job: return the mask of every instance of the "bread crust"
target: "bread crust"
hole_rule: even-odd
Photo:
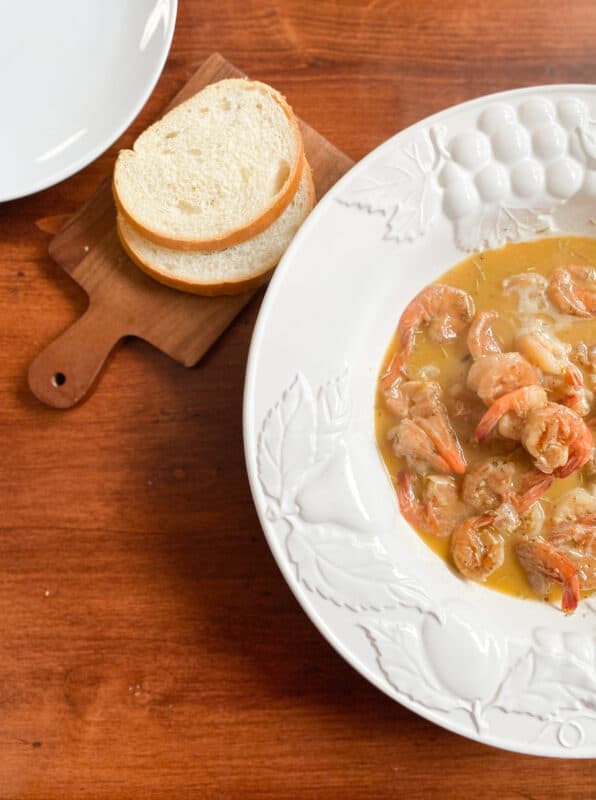
[[[157,281],[176,289],[190,293],[207,296],[236,295],[251,291],[266,282],[277,264],[277,260],[264,265],[248,277],[235,281],[207,282],[193,281],[174,276],[141,259],[132,249],[126,239],[125,234],[117,220],[116,228],[122,247],[130,259],[142,270]],[[311,169],[308,163],[304,158],[303,168],[306,172],[308,182],[309,204],[309,214],[315,204],[316,198]],[[215,252],[207,251],[202,249],[202,252]],[[298,178],[303,178],[301,173]]]
[[[294,132],[297,144],[296,157],[284,186],[260,215],[248,221],[245,225],[234,230],[223,236],[209,239],[195,239],[170,237],[141,224],[126,207],[119,196],[117,181],[117,169],[115,169],[112,184],[112,191],[118,212],[143,236],[154,243],[174,250],[185,251],[200,250],[204,252],[213,252],[225,249],[254,237],[268,228],[285,210],[296,193],[300,182],[304,160],[304,146],[299,124],[289,104],[281,93],[264,83],[245,79],[238,79],[259,87],[266,91],[281,108]],[[195,99],[191,97],[175,109],[179,108]]]

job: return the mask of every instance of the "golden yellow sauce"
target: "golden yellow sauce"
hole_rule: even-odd
[[[514,293],[503,293],[503,281],[508,277],[531,271],[548,277],[556,268],[572,264],[586,264],[596,267],[596,239],[585,237],[558,237],[510,245],[471,256],[441,276],[437,282],[464,290],[472,296],[476,311],[497,310],[500,316],[493,328],[505,352],[514,349],[514,338],[524,318],[518,312],[518,296]],[[474,426],[457,419],[454,406],[455,400],[449,389],[457,384],[465,384],[471,360],[465,334],[452,341],[440,344],[433,341],[424,329],[417,333],[413,349],[406,361],[406,372],[410,379],[419,378],[421,369],[430,365],[438,368],[438,374],[433,374],[432,379],[440,383],[443,390],[443,399],[454,427],[460,439],[469,467],[494,455],[511,460],[528,470],[532,468],[531,458],[519,447],[510,454],[498,440],[479,444],[472,440]],[[513,536],[506,544],[506,553],[504,565],[487,578],[485,586],[517,596],[535,597],[513,551],[515,540]],[[385,464],[394,484],[397,475],[406,465],[405,459],[395,456],[387,432],[396,425],[396,418],[387,410],[379,383],[375,407],[377,442]],[[573,345],[581,341],[589,345],[596,343],[596,319],[559,316],[552,331],[562,341]],[[578,471],[564,479],[557,479],[542,499],[547,524],[551,504],[563,493],[587,482],[583,471]],[[442,538],[417,531],[429,547],[455,570],[450,553],[450,537]],[[379,375],[384,373],[399,345],[394,338],[389,346]]]

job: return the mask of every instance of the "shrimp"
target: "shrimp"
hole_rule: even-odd
[[[534,408],[527,417],[522,429],[521,442],[530,455],[534,458],[535,466],[543,472],[562,478],[581,468],[590,459],[594,445],[591,431],[580,417],[570,409],[555,403],[548,403],[542,407]]]
[[[410,416],[412,418],[419,415],[418,411],[426,417],[442,404],[441,399],[441,386],[435,381],[428,381],[424,380],[412,381],[406,380],[402,374],[397,375],[396,371],[401,368],[393,365],[401,363],[395,356],[385,374],[389,378],[392,374],[392,382],[384,391],[386,405],[393,414],[400,419]]]
[[[546,595],[550,587],[550,581],[555,581],[563,585],[562,610],[567,613],[573,612],[577,608],[580,589],[578,572],[577,568],[567,555],[556,548],[551,542],[538,538],[518,543],[515,549],[517,557],[525,571],[532,589],[539,595]]]
[[[504,563],[504,539],[495,529],[495,515],[486,514],[479,516],[471,517],[465,520],[457,526],[453,533],[451,543],[451,551],[454,563],[459,571],[467,578],[483,582]]]
[[[493,513],[493,524],[499,532],[508,536],[514,532],[520,526],[520,516],[514,507],[508,503],[502,503]]]
[[[399,386],[403,378],[403,359],[396,352],[393,356],[387,368],[380,378],[381,385],[384,391],[386,398],[394,396],[399,392]]]
[[[397,495],[402,514],[413,527],[422,529],[439,537],[446,537],[450,535],[454,526],[461,517],[463,510],[458,494],[456,482],[452,476],[432,475],[427,478],[425,489],[425,503],[419,500],[415,493],[411,474],[407,470],[403,470],[398,474],[397,487]]]
[[[554,398],[576,411],[581,417],[589,413],[593,397],[592,392],[585,388],[582,370],[570,360],[571,346],[562,342],[541,327],[520,336],[516,339],[516,347],[523,356],[544,373],[543,384],[548,391],[554,394]]]
[[[411,418],[423,417],[425,418],[433,415],[443,404],[441,399],[442,391],[440,384],[435,381],[412,381],[401,382],[399,389],[402,406],[402,416],[407,416]]]
[[[583,342],[579,342],[571,349],[570,358],[578,367],[583,367],[587,375],[587,380],[588,386],[584,386],[582,390],[577,390],[576,394],[578,395],[575,401],[573,395],[566,400],[566,404],[582,416],[587,416],[591,412],[594,401],[594,391],[596,391],[596,345],[587,345]]]
[[[577,362],[586,369],[592,372],[596,372],[596,345],[591,345],[588,347],[583,341],[579,341],[572,349],[570,356],[573,360]]]
[[[550,300],[560,311],[572,315],[584,317],[591,317],[596,311],[596,270],[586,265],[572,265],[555,270],[550,277],[547,292]]]
[[[543,328],[537,328],[532,331],[521,335],[516,338],[516,348],[532,363],[546,373],[554,375],[561,375],[566,373],[570,365],[569,354],[571,349],[570,345],[566,345]]]
[[[441,284],[433,284],[424,288],[406,307],[400,318],[397,329],[399,348],[381,378],[381,383],[386,395],[388,406],[392,408],[394,397],[393,390],[405,375],[405,359],[413,347],[416,331],[427,324],[432,341],[441,342],[456,338],[468,324],[474,315],[474,304],[470,295],[460,290]]]
[[[467,382],[468,388],[476,392],[482,401],[489,406],[500,397],[521,387],[539,384],[539,377],[536,369],[523,356],[516,352],[494,353],[480,357],[471,367],[468,373]]]
[[[596,495],[582,488],[578,487],[567,492],[559,498],[553,509],[552,520],[552,525],[547,538],[551,544],[563,550],[578,570],[579,581],[581,589],[590,591],[596,588]]]
[[[580,386],[573,389],[560,400],[562,402],[580,416],[584,417],[590,414],[594,400],[594,393],[584,386]]]
[[[531,472],[517,477],[514,464],[495,458],[475,466],[467,472],[463,479],[462,496],[464,502],[476,509],[485,511],[494,510],[504,503],[513,507],[518,514],[525,514],[552,485],[554,478],[539,472]]]
[[[520,439],[525,419],[535,409],[547,405],[547,398],[544,389],[535,385],[530,385],[513,390],[501,396],[493,402],[478,424],[475,434],[478,441],[483,441],[498,423],[500,433],[508,438]]]
[[[477,360],[483,356],[492,354],[501,353],[502,349],[492,330],[492,324],[498,317],[497,311],[483,311],[477,313],[470,327],[467,338],[467,346],[474,360]]]
[[[464,477],[462,487],[462,499],[474,509],[487,511],[496,509],[511,492],[515,476],[515,467],[512,463],[499,459],[491,459],[474,466],[468,470]]]
[[[402,419],[407,416],[407,412],[401,392],[401,385],[403,381],[403,376],[399,374],[393,374],[391,371],[395,362],[395,358],[393,358],[389,366],[389,370],[381,376],[381,384],[383,387],[383,396],[388,410],[398,419]],[[385,377],[392,382],[385,385]]]
[[[522,516],[531,510],[545,493],[552,485],[555,479],[553,475],[545,474],[537,470],[534,472],[529,472],[522,476],[515,494],[512,497],[510,501],[514,504],[516,509]]]
[[[543,329],[537,329],[528,333],[518,336],[516,340],[516,348],[529,362],[538,367],[547,375],[562,377],[570,387],[578,387],[583,386],[583,376],[581,370],[571,362],[569,355],[571,348]]]
[[[596,447],[593,447],[592,453],[590,457],[586,463],[583,468],[583,473],[587,479],[593,480],[596,476]]]
[[[423,289],[408,305],[402,314],[397,329],[402,354],[408,354],[412,348],[416,331],[427,324],[430,336],[433,341],[442,342],[456,338],[470,322],[474,314],[474,304],[470,295],[464,291],[441,284],[431,284]]]
[[[404,417],[392,434],[394,452],[417,462],[425,462],[438,471],[444,473],[453,472],[463,474],[466,468],[466,461],[463,451],[449,420],[446,408],[441,399],[441,386],[436,382],[408,381],[400,385],[400,411]]]
[[[452,472],[451,466],[438,452],[432,440],[417,423],[412,420],[405,418],[394,428],[388,432],[388,436],[392,443],[393,450],[396,455],[405,457],[415,469],[423,474],[427,471],[429,467],[443,474],[448,474]]]
[[[594,400],[594,393],[596,390],[596,345],[587,346],[585,342],[579,341],[572,349],[570,355],[570,359],[579,367],[585,371],[585,381],[587,385],[583,393],[585,402],[589,407],[585,413],[575,408],[581,416],[586,416],[590,413]]]
[[[562,547],[569,558],[577,566],[580,586],[583,590],[590,591],[596,588],[596,513],[590,513],[570,521],[566,521],[553,525],[548,538],[551,543],[558,547]]]
[[[552,514],[552,520],[554,529],[575,522],[578,518],[588,516],[596,513],[596,495],[584,488],[576,487],[566,492],[558,498],[553,507]]]
[[[581,545],[583,550],[592,555],[596,555],[596,495],[578,487],[567,492],[555,503],[552,515],[552,526],[548,539],[554,544],[558,545],[570,542]]]
[[[527,538],[535,538],[541,534],[545,523],[545,513],[541,502],[537,501],[530,506],[528,510],[520,515],[520,523],[517,529],[517,535]]]
[[[596,556],[596,513],[592,513],[578,518],[573,521],[567,521],[553,526],[548,538],[555,546],[571,543],[580,547],[583,553],[592,556]]]

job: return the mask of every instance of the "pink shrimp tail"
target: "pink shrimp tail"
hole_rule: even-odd
[[[584,384],[583,375],[579,367],[573,363],[569,363],[566,373],[566,377],[569,384],[575,387],[582,387]]]
[[[404,357],[399,353],[395,353],[388,367],[381,377],[381,384],[384,389],[390,389],[395,384],[397,380],[401,379],[404,375],[403,369],[404,365]]]
[[[528,575],[535,571],[551,580],[555,580],[563,586],[562,604],[562,610],[567,613],[571,613],[577,608],[580,594],[579,577],[577,568],[567,555],[554,547],[552,543],[539,539],[521,542],[516,548],[518,559]]]
[[[566,464],[554,471],[554,475],[558,478],[566,478],[574,472],[582,468],[589,459],[590,455],[589,453],[586,457],[580,457],[579,455],[575,455],[570,458]]]
[[[397,328],[401,350],[404,355],[408,355],[413,346],[415,333],[416,329],[419,325],[422,318],[421,303],[425,293],[421,292],[414,297],[406,307],[401,316]]]
[[[414,527],[420,526],[423,515],[422,509],[414,491],[410,474],[407,470],[401,470],[398,475],[397,482],[397,496],[401,512],[405,519]]]
[[[479,442],[483,441],[496,426],[502,417],[512,409],[513,402],[517,396],[521,396],[526,387],[521,387],[505,394],[495,400],[483,416],[477,426],[475,433],[476,438]]]
[[[591,555],[593,548],[593,539],[596,529],[596,513],[587,514],[574,520],[569,520],[554,524],[551,528],[548,540],[556,546],[571,542],[579,544],[583,548],[582,541],[589,540],[589,548]]]
[[[577,402],[581,399],[581,391],[584,385],[583,375],[580,369],[574,364],[570,363],[566,371],[565,375],[567,383],[572,387],[570,392],[563,398],[562,403],[568,407],[573,408]]]
[[[528,489],[514,499],[514,506],[519,514],[525,513],[533,504],[539,500],[552,485],[555,479],[553,475],[544,474],[539,472],[531,478]]]
[[[559,478],[565,478],[573,472],[580,469],[590,460],[594,445],[592,434],[590,429],[583,420],[580,420],[581,424],[578,429],[578,432],[570,448],[571,454],[566,464],[554,471],[554,475]]]
[[[583,317],[587,317],[591,316],[591,310],[586,306],[591,302],[590,292],[583,291],[576,286],[571,273],[577,271],[577,266],[573,265],[567,268],[560,268],[551,274],[547,293],[552,302],[561,310]]]
[[[461,446],[456,436],[450,429],[447,434],[444,430],[440,432],[436,430],[434,426],[424,419],[419,419],[418,423],[422,428],[432,442],[439,456],[448,466],[448,471],[458,474],[464,474],[467,467],[467,463]]]
[[[480,442],[484,440],[504,415],[511,412],[525,417],[530,410],[538,405],[546,403],[546,396],[543,389],[534,385],[526,385],[508,392],[495,400],[481,419],[475,431],[476,439]],[[537,392],[540,396],[536,397]]]
[[[440,453],[445,461],[446,461],[453,472],[457,474],[462,474],[466,473],[467,463],[459,445],[457,447],[449,451],[442,449]]]
[[[576,610],[579,602],[580,592],[579,577],[576,571],[570,578],[563,583],[562,610],[566,613],[571,613]]]
[[[478,442],[482,442],[490,433],[494,429],[505,412],[503,404],[499,404],[499,400],[496,400],[485,413],[477,425],[475,432],[475,436]]]

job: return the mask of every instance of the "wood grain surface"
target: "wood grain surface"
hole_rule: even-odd
[[[107,153],[74,177],[42,193],[0,206],[1,457],[0,606],[0,798],[9,798],[289,798],[590,798],[596,795],[594,763],[539,759],[503,753],[450,734],[391,702],[344,663],[303,615],[278,571],[261,534],[247,485],[241,441],[241,399],[246,356],[258,303],[251,303],[196,368],[188,370],[136,339],[125,342],[88,401],[68,412],[49,410],[32,397],[26,385],[27,367],[38,351],[85,310],[85,293],[47,256],[49,234],[36,227],[36,219],[74,213],[109,173],[118,147],[128,146],[214,49],[246,72],[283,90],[299,115],[356,160],[395,131],[448,105],[492,91],[547,82],[590,82],[596,78],[596,5],[590,0],[564,3],[473,0],[390,2],[181,0],[172,52],[154,94],[132,126]]]

